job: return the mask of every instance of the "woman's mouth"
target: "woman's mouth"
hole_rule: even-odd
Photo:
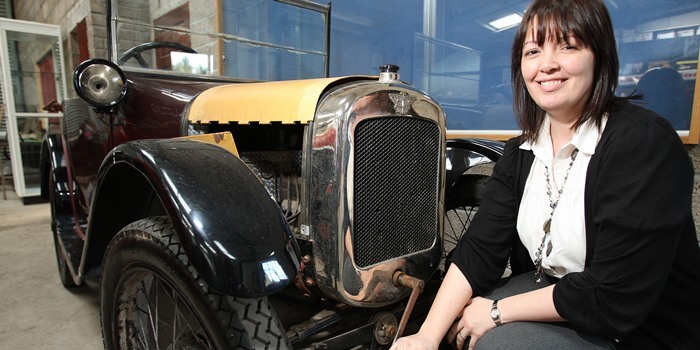
[[[543,86],[552,86],[560,84],[565,80],[549,80],[547,81],[541,81],[539,84]]]

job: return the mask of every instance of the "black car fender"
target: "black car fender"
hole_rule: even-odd
[[[67,182],[65,167],[65,160],[63,142],[61,135],[47,134],[42,141],[40,153],[41,175],[42,180],[41,183],[40,194],[42,198],[49,199],[49,183],[48,178],[52,168],[54,171],[54,182],[59,179]]]
[[[42,141],[40,157],[40,171],[41,179],[40,196],[47,200],[52,200],[52,212],[55,221],[53,227],[54,230],[58,230],[59,226],[64,228],[69,226],[74,227],[70,225],[56,225],[57,222],[68,223],[73,223],[75,217],[84,217],[83,213],[74,213],[71,201],[71,196],[74,196],[79,189],[69,184],[69,173],[67,157],[65,145],[65,140],[61,134],[50,134],[45,136]]]
[[[471,198],[480,197],[480,191],[483,186],[483,182],[489,176],[484,174],[474,173],[468,171],[478,165],[494,163],[503,155],[504,142],[484,139],[470,138],[467,139],[451,139],[447,141],[446,156],[446,172],[445,181],[446,205],[449,209],[453,202],[460,202],[466,197]],[[478,205],[481,203],[468,203],[471,205]]]
[[[103,254],[110,240],[122,227],[141,218],[166,214],[170,217],[184,250],[196,270],[210,286],[228,294],[243,297],[256,297],[271,294],[283,288],[294,279],[298,269],[297,249],[290,230],[279,207],[268,193],[259,179],[239,158],[225,149],[212,144],[186,139],[132,141],[115,147],[106,157],[100,169],[97,193],[93,202],[86,240],[86,249],[81,266],[92,267],[99,265]]]

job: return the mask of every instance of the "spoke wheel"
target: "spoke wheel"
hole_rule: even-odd
[[[238,298],[221,294],[209,288],[189,262],[167,217],[158,217],[137,221],[124,228],[112,239],[105,256],[101,280],[101,312],[103,335],[106,349],[148,349],[171,350],[228,349],[285,349],[289,347],[284,331],[274,311],[266,298]]]
[[[125,273],[118,288],[118,293],[121,297],[122,301],[118,308],[118,317],[120,324],[118,336],[121,344],[125,344],[128,349],[161,349],[161,344],[165,345],[167,349],[189,349],[196,350],[213,349],[212,341],[206,331],[202,323],[180,292],[172,286],[164,276],[159,276],[149,269],[134,267]]]
[[[455,247],[467,230],[479,208],[481,201],[481,195],[486,182],[489,176],[484,175],[469,175],[460,179],[453,187],[446,202],[445,210],[443,262],[444,271],[447,271],[447,262],[451,256]]]
[[[465,204],[460,206],[454,207],[446,211],[445,216],[445,221],[444,240],[446,255],[453,250],[466,231],[470,224],[479,207],[478,205],[473,205]]]

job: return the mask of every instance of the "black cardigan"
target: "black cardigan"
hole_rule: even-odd
[[[610,114],[606,127],[588,166],[585,189],[586,255],[584,272],[567,274],[555,286],[553,297],[556,309],[576,330],[622,340],[621,347],[644,349],[700,349],[700,255],[691,208],[694,179],[694,170],[689,157],[676,132],[668,122],[654,113],[622,100]],[[457,247],[453,260],[471,284],[475,295],[481,295],[492,289],[504,270],[510,255],[513,274],[534,270],[534,266],[516,231],[518,208],[534,158],[534,153],[519,148],[521,141],[517,138],[507,142],[504,154],[495,166],[493,174],[487,184],[482,204],[473,222]]]

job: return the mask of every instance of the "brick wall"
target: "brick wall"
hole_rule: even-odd
[[[107,57],[107,39],[105,5],[105,0],[51,0],[39,1],[13,0],[14,14],[16,19],[59,25],[61,29],[61,35],[64,55],[63,60],[64,72],[68,86],[71,86],[70,81],[74,69],[80,63],[74,54],[78,50],[77,43],[70,41],[71,33],[81,21],[85,21],[87,27],[88,49],[90,57]],[[76,96],[74,90],[70,87],[67,92],[68,97]]]

